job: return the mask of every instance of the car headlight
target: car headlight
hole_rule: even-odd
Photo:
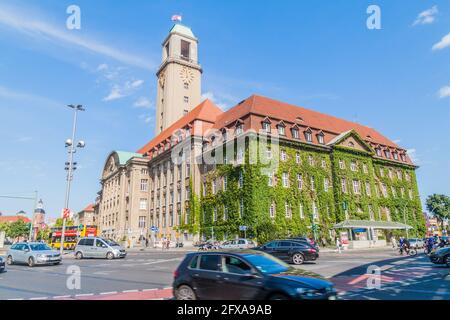
[[[39,258],[46,258],[46,255],[42,254],[37,254],[36,257]]]
[[[316,297],[321,295],[323,294],[319,291],[314,289],[298,288],[297,289],[297,293],[302,296],[309,297]]]

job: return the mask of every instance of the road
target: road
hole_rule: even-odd
[[[63,264],[58,266],[40,266],[32,268],[20,265],[9,266],[7,272],[0,274],[0,299],[34,299],[38,300],[51,299],[76,299],[86,300],[109,299],[170,299],[173,272],[185,255],[185,252],[166,251],[140,251],[129,253],[126,259],[109,261],[105,260],[76,260],[69,255],[64,256]],[[420,254],[415,257],[402,257],[390,249],[379,249],[354,252],[348,251],[342,253],[324,252],[317,262],[305,264],[299,267],[323,275],[335,284],[342,299],[421,299],[450,300],[450,268],[432,265],[424,254]],[[66,273],[74,267],[80,267],[80,288],[71,289],[66,285],[71,274]],[[380,271],[380,277],[368,276],[370,266]],[[378,285],[373,289],[368,288],[367,283]]]

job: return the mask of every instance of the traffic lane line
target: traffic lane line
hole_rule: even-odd
[[[120,292],[115,294],[107,295],[96,295],[80,297],[75,297],[76,300],[145,300],[164,299],[168,299],[173,297],[172,288],[166,288],[153,290],[148,289],[140,291],[132,290],[128,290]]]

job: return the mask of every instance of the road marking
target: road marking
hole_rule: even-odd
[[[116,294],[119,292],[115,291],[110,291],[112,292],[105,292],[99,294],[101,295],[109,295]]]
[[[125,290],[121,292],[125,293],[135,293],[140,291],[138,290]]]
[[[163,259],[151,262],[145,263],[142,264],[147,265],[153,264],[169,262],[174,261],[180,261],[183,259],[181,258],[173,258],[171,259]]]
[[[14,300],[15,301],[24,300],[24,298],[16,298],[14,299],[6,299],[8,300],[12,300],[10,301]]]
[[[46,300],[49,298],[47,297],[39,297],[35,298],[30,298],[30,300]]]
[[[62,299],[71,298],[71,296],[69,295],[65,295],[61,296],[55,296],[51,298],[53,299]]]
[[[154,288],[152,289],[147,289],[141,290],[144,292],[155,291],[160,289]]]
[[[75,295],[75,297],[79,297],[92,296],[95,294],[91,293],[89,294],[79,294]]]
[[[172,289],[172,287],[164,287],[163,290]]]

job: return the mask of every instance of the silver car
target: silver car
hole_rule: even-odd
[[[62,258],[59,252],[54,250],[44,243],[34,242],[26,243],[28,242],[18,242],[20,243],[13,244],[8,251],[6,256],[8,265],[24,263],[31,267],[36,266],[34,265],[52,264],[56,265],[61,263]]]
[[[221,248],[226,249],[250,249],[255,247],[255,243],[250,239],[246,239],[242,238],[240,239],[232,240],[224,242],[221,246]]]
[[[125,258],[127,253],[124,248],[112,240],[109,240],[97,237],[87,237],[79,240],[76,246],[74,251],[76,259],[91,258],[105,258],[109,260],[116,258]]]

